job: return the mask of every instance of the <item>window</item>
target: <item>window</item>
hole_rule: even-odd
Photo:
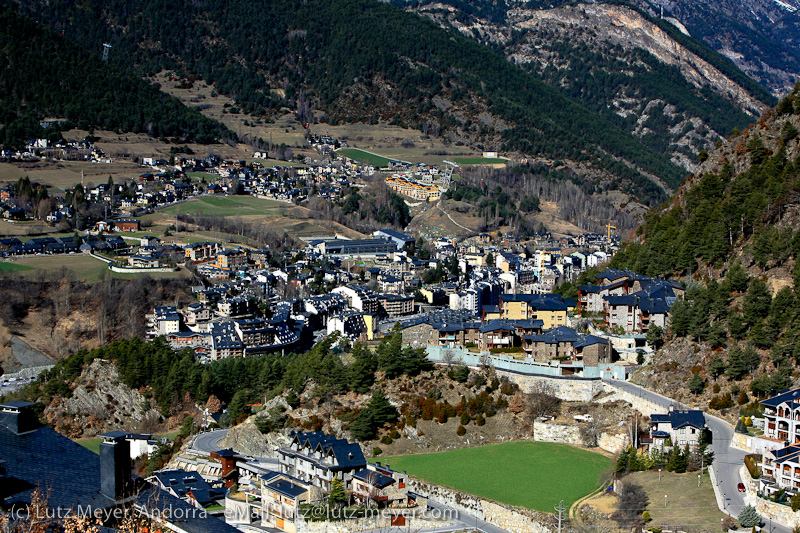
[[[680,440],[679,443],[682,447],[683,446],[686,444],[686,441],[684,440]]]
[[[686,432],[686,428],[681,428],[680,430],[680,434],[685,434]]]

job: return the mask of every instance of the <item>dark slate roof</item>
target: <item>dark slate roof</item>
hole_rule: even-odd
[[[650,417],[652,423],[666,423],[670,421],[670,419],[669,414],[652,414]]]
[[[20,435],[16,435],[5,427],[0,425],[0,457],[6,461],[6,475],[11,479],[16,480],[16,487],[21,490],[12,492],[2,487],[7,505],[16,502],[28,503],[35,486],[40,485],[50,490],[48,502],[51,507],[75,508],[79,505],[94,508],[106,508],[114,503],[100,493],[100,465],[99,456],[47,427],[41,427],[34,431]]]
[[[581,337],[579,341],[575,342],[574,347],[576,348],[580,348],[597,344],[607,344],[610,342],[606,339],[592,335],[586,335]]]
[[[703,412],[700,410],[676,410],[670,412],[670,419],[673,429],[680,429],[678,428],[689,426],[701,429],[705,427],[705,420]]]
[[[381,489],[394,483],[394,479],[390,476],[365,468],[353,474],[353,478],[358,479],[380,489]]]
[[[508,321],[499,319],[495,319],[486,322],[480,326],[479,330],[484,333],[494,331],[515,331],[516,327]]]
[[[274,481],[267,484],[265,488],[294,499],[308,491],[308,489],[285,479],[279,478]]]
[[[797,461],[800,456],[800,446],[795,444],[786,447],[772,452],[775,458],[775,463],[781,463],[789,461]]]
[[[570,343],[575,343],[580,340],[580,336],[574,329],[563,326],[559,326],[539,335],[525,335],[523,338],[532,342],[542,342],[547,344]]]
[[[639,301],[637,297],[630,295],[622,295],[618,296],[614,295],[609,295],[602,297],[607,301],[609,305],[616,306],[637,306]]]
[[[775,407],[780,404],[785,402],[792,403],[796,403],[798,398],[800,398],[800,388],[797,389],[784,391],[777,395],[766,400],[759,402],[763,405],[770,407]]]

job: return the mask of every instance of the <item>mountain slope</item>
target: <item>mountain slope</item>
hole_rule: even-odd
[[[7,147],[21,147],[28,139],[44,135],[39,122],[44,117],[63,117],[82,129],[102,129],[151,134],[155,137],[178,137],[183,141],[192,140],[205,143],[215,142],[221,138],[232,138],[234,134],[222,125],[186,107],[176,99],[168,97],[144,81],[130,74],[102,63],[99,58],[47,29],[5,9],[0,7],[0,113],[0,143]]]
[[[712,153],[697,173],[687,179],[670,202],[651,211],[632,242],[614,258],[613,265],[652,275],[675,275],[696,273],[713,274],[731,264],[734,259],[740,258],[744,264],[764,273],[773,269],[794,269],[796,282],[800,282],[800,262],[795,261],[800,252],[800,119],[800,84],[794,90],[756,124]]]
[[[712,146],[736,128],[743,128],[775,101],[770,94],[724,58],[695,40],[680,33],[675,27],[628,6],[607,3],[593,4],[570,3],[556,8],[518,8],[509,3],[498,22],[487,18],[497,15],[498,7],[490,13],[471,9],[462,1],[446,1],[420,5],[413,10],[429,17],[441,25],[449,26],[503,54],[512,62],[537,75],[550,85],[642,139],[648,146],[671,157],[672,161],[690,170],[696,170],[696,153]],[[402,6],[405,0],[395,0]]]
[[[636,4],[658,15],[663,7],[664,16],[672,17],[684,24],[691,34],[729,58],[745,72],[776,94],[784,94],[791,90],[800,74],[800,0],[717,0],[713,2],[692,0],[635,0]]]
[[[134,2],[90,0],[77,4],[63,0],[47,2],[28,0],[15,6],[25,14],[44,20],[91,49],[106,41],[113,45],[111,61],[120,64],[134,61],[144,74],[167,68],[200,77],[223,92],[234,96],[245,112],[264,113],[287,104],[306,120],[311,118],[310,108],[322,109],[330,122],[390,120],[403,126],[437,129],[450,140],[552,160],[562,159],[595,169],[592,178],[598,187],[621,189],[648,203],[664,197],[663,187],[676,187],[684,175],[678,167],[613,124],[556,91],[471,40],[397,8],[370,0],[312,1],[301,3],[279,0],[264,2],[246,0],[229,5],[203,0],[179,6],[160,1]]]

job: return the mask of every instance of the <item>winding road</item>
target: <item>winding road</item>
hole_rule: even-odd
[[[714,460],[710,469],[715,480],[714,490],[720,510],[736,519],[746,503],[753,503],[754,497],[738,492],[738,484],[742,481],[740,474],[747,452],[731,445],[733,439],[734,429],[730,424],[715,416],[704,413],[707,425],[712,433],[713,437],[711,448],[714,454]],[[611,379],[602,379],[606,382],[621,390],[634,394],[661,406],[666,407],[672,406],[683,409],[690,409],[686,405],[669,398],[628,382]],[[774,521],[765,525],[764,530],[776,533],[791,533],[792,529]]]

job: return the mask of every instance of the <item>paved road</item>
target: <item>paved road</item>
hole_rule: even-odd
[[[714,454],[714,459],[712,467],[717,483],[714,488],[718,503],[723,511],[736,518],[745,504],[745,494],[738,492],[738,483],[742,481],[740,475],[746,452],[731,446],[734,430],[732,426],[723,420],[705,413],[706,422],[713,435],[711,447]],[[611,379],[603,379],[618,388],[639,396],[664,407],[674,406],[678,408],[690,408],[684,404],[628,382]],[[776,533],[791,533],[792,529],[773,521],[771,532]],[[769,521],[765,526],[764,531],[770,531]]]
[[[220,450],[219,441],[227,435],[228,429],[220,429],[197,434],[192,442],[191,449],[204,452],[211,452]]]

